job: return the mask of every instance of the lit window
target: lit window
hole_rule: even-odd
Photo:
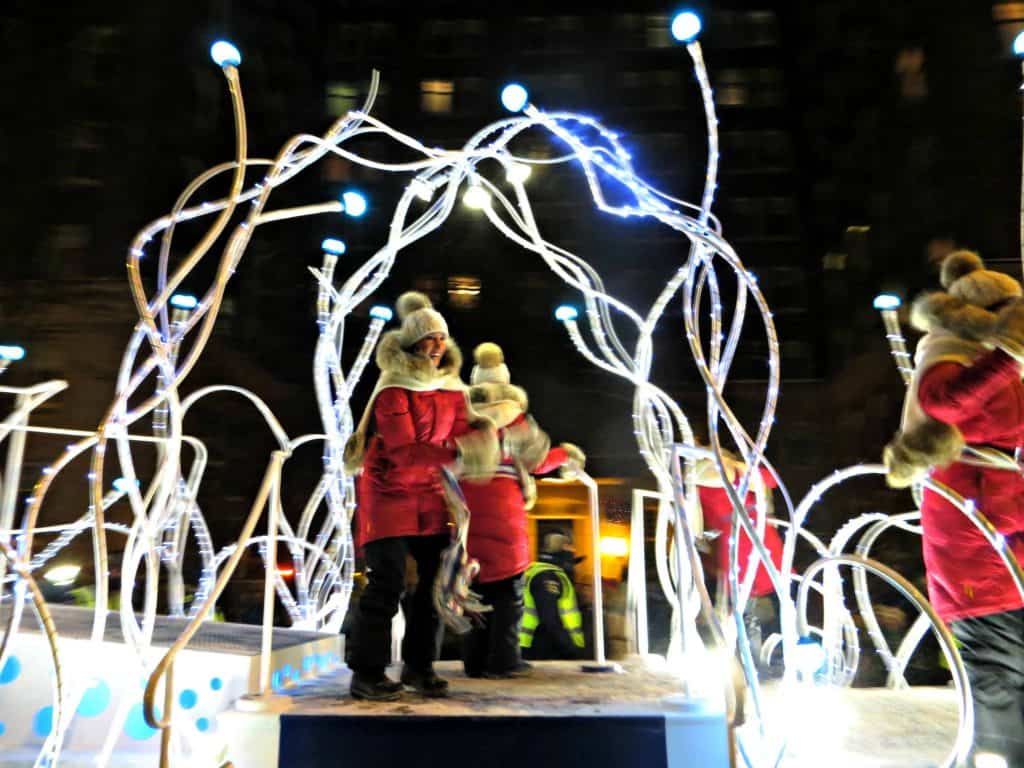
[[[906,101],[917,102],[927,97],[928,91],[927,78],[924,67],[925,63],[925,56],[922,48],[911,48],[901,50],[896,59],[894,70],[900,80],[901,94]]]
[[[439,114],[440,113],[451,113],[453,104],[454,84],[451,80],[426,80],[421,82],[421,107],[424,112]]]
[[[715,102],[721,106],[773,107],[781,105],[784,93],[782,74],[780,70],[772,68],[754,68],[752,69],[724,69],[719,72],[718,85],[715,91]]]
[[[478,305],[481,291],[481,280],[476,276],[454,275],[447,278],[447,285],[448,303],[456,309],[473,309]]]
[[[668,15],[651,15],[646,18],[646,39],[647,47],[652,48],[667,48],[675,44],[670,34],[670,21]]]
[[[358,84],[347,82],[336,82],[327,84],[326,93],[326,109],[329,116],[338,117],[352,110],[356,109],[360,106],[361,88]]]

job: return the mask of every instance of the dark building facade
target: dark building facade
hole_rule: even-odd
[[[59,12],[15,0],[0,8],[0,28],[9,64],[0,73],[11,119],[0,124],[6,147],[4,174],[17,194],[0,208],[7,253],[0,263],[0,339],[24,342],[30,356],[4,377],[27,382],[72,360],[67,307],[90,281],[122,279],[126,247],[135,230],[170,208],[177,193],[200,171],[231,156],[230,108],[220,74],[205,54],[214,38],[228,37],[240,46],[253,157],[271,157],[290,134],[322,132],[337,115],[361,103],[372,67],[383,73],[376,115],[427,143],[456,148],[480,127],[503,116],[497,97],[504,82],[522,81],[539,107],[590,113],[620,133],[645,178],[675,196],[697,201],[703,180],[706,139],[698,92],[686,50],[668,37],[671,6],[639,0],[618,14],[577,2],[526,2],[503,8],[452,2],[246,2],[69,4]],[[902,392],[869,300],[880,287],[909,293],[930,283],[928,255],[956,242],[1016,264],[1017,66],[1004,54],[1023,17],[1019,3],[830,1],[818,3],[694,2],[705,18],[704,44],[721,124],[721,173],[716,205],[725,233],[768,296],[782,344],[783,396],[770,451],[797,492],[837,464],[874,459],[895,421]],[[467,353],[484,339],[504,345],[514,380],[531,392],[534,412],[556,439],[583,444],[598,475],[642,475],[630,426],[631,388],[581,360],[552,316],[554,306],[576,298],[536,257],[515,247],[473,212],[459,209],[444,228],[402,254],[379,299],[387,302],[409,287],[423,288],[435,298]],[[230,287],[215,346],[188,385],[225,379],[263,390],[291,433],[317,430],[311,383],[315,288],[305,266],[318,264],[320,239],[340,235],[349,245],[339,277],[383,243],[399,181],[332,158],[274,194],[280,207],[329,198],[354,185],[368,194],[372,209],[364,219],[315,219],[268,228],[255,239]],[[645,308],[686,255],[685,241],[649,223],[613,220],[594,211],[581,179],[567,168],[536,171],[527,184],[543,233],[596,265],[614,294]],[[701,419],[704,392],[682,338],[680,309],[674,303],[659,335],[654,378]],[[763,391],[767,349],[751,309],[727,394],[752,428]],[[104,358],[116,359],[131,326],[127,286],[120,306],[94,304],[76,322],[103,329],[123,320],[124,334],[90,331]],[[92,380],[73,408],[76,427],[96,424],[113,392],[114,367],[72,370],[72,384],[87,370]],[[226,457],[239,450],[229,435],[248,423],[230,406],[203,417]],[[244,511],[245,495],[225,494],[223,524],[230,527]],[[358,149],[381,159],[400,156],[390,143],[370,139]],[[553,146],[536,140],[523,150],[543,157]],[[52,423],[67,423],[69,412],[56,405]]]

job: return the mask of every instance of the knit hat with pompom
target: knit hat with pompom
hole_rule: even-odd
[[[433,308],[432,303],[425,294],[414,291],[409,291],[401,295],[396,302],[396,310],[399,318],[402,322],[399,339],[401,347],[408,349],[425,337],[434,333],[441,333],[447,338],[449,334],[447,323],[441,314]]]
[[[1020,283],[1010,276],[1003,273],[987,269],[979,255],[975,252],[963,250],[951,253],[943,261],[941,266],[940,281],[949,294],[968,304],[983,308],[990,308],[1006,300],[1021,297],[1023,292]]]
[[[472,370],[470,383],[474,385],[488,383],[511,384],[510,372],[505,363],[503,351],[499,345],[490,342],[486,342],[477,346],[474,352],[475,365]]]

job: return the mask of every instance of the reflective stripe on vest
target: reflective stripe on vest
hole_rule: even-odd
[[[536,629],[539,625],[539,616],[536,609],[536,604],[530,588],[533,577],[544,572],[554,572],[561,582],[562,593],[557,602],[560,618],[563,626],[568,632],[574,645],[580,648],[584,648],[584,637],[582,629],[582,616],[578,608],[573,586],[566,573],[555,565],[544,563],[532,563],[526,571],[524,591],[524,612],[519,635],[520,647],[527,648],[532,646]]]

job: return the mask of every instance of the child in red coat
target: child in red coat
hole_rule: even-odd
[[[502,460],[492,480],[484,483],[465,482],[462,488],[471,515],[467,546],[468,554],[480,562],[480,571],[472,587],[493,610],[483,615],[484,625],[473,629],[465,638],[464,663],[467,676],[501,678],[527,673],[530,668],[520,658],[519,627],[523,611],[523,574],[531,562],[528,539],[527,511],[535,501],[536,491],[532,475],[548,473],[572,461],[582,468],[585,458],[579,448],[568,443],[552,448],[548,437],[527,414],[528,403],[525,391],[512,385],[502,350],[495,344],[483,343],[474,352],[476,363],[471,375],[470,401],[475,412],[490,418],[498,428],[503,448]]]

